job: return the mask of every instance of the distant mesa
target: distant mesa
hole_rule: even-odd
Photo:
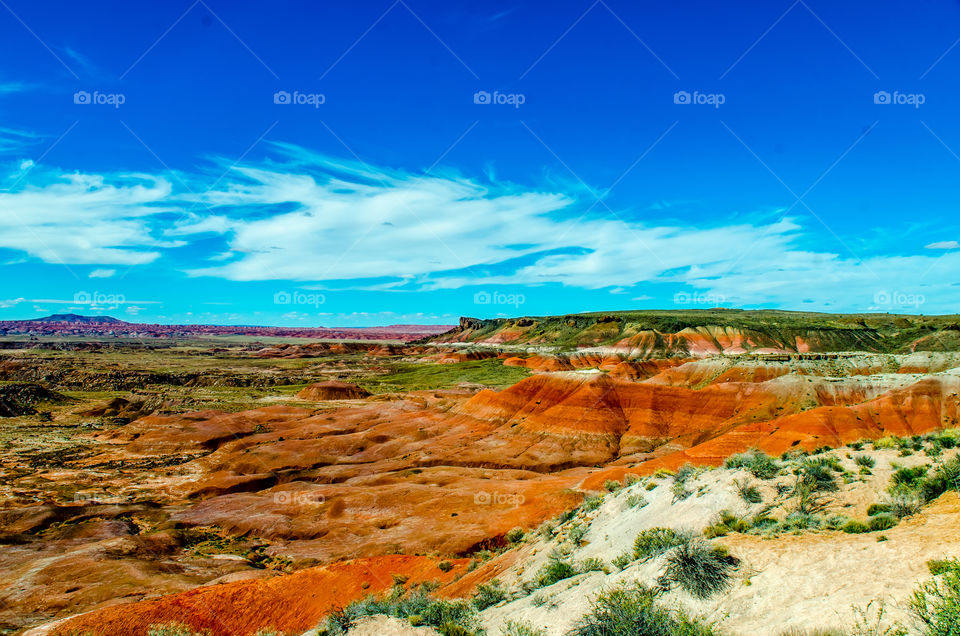
[[[98,324],[124,324],[126,322],[109,316],[86,316],[70,313],[64,314],[55,314],[40,318],[30,320],[27,322],[39,322],[46,323],[50,322],[67,323]]]

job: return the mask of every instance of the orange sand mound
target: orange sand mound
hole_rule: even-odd
[[[138,603],[111,606],[69,619],[50,632],[51,636],[64,636],[79,633],[108,636],[145,636],[150,625],[181,621],[196,630],[210,630],[214,636],[248,636],[266,628],[297,634],[316,626],[328,613],[366,595],[383,593],[393,585],[393,575],[408,577],[408,585],[426,581],[445,583],[464,573],[469,559],[451,560],[454,567],[448,573],[438,569],[438,558],[395,555],[354,560],[303,570],[287,576],[209,586]]]
[[[324,382],[311,384],[306,387],[297,393],[297,397],[308,400],[318,401],[331,400],[356,399],[362,399],[371,395],[368,391],[355,384],[332,380]]]

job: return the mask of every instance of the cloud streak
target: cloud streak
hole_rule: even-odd
[[[280,160],[221,167],[227,173],[211,184],[206,174],[183,174],[174,179],[159,175],[131,174],[30,173],[29,185],[0,195],[0,245],[44,261],[98,265],[141,265],[155,262],[173,248],[189,247],[190,258],[175,265],[192,277],[211,277],[242,282],[284,280],[325,289],[420,291],[448,290],[473,285],[541,286],[551,284],[577,289],[610,289],[646,301],[649,284],[696,290],[734,306],[769,306],[816,309],[890,311],[916,308],[895,306],[902,297],[913,303],[922,297],[929,308],[950,306],[960,300],[960,288],[952,284],[960,267],[960,254],[952,241],[917,247],[915,255],[868,255],[862,259],[810,245],[815,241],[796,218],[709,225],[654,223],[647,205],[624,214],[583,214],[591,201],[580,201],[577,188],[530,188],[511,183],[479,180],[451,172],[422,175],[318,156],[295,146],[275,144]],[[175,188],[183,181],[190,191]]]

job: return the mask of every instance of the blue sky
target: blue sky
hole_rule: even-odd
[[[592,1],[447,3],[418,0],[349,3],[202,1],[69,3],[2,0],[0,9],[0,97],[0,319],[31,318],[54,312],[104,313],[139,322],[300,325],[448,323],[459,317],[718,306],[829,311],[954,312],[960,299],[958,232],[960,2],[654,2]]]

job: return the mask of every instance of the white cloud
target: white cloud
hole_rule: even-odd
[[[727,305],[798,306],[803,298],[807,309],[867,309],[883,291],[922,294],[938,307],[960,299],[960,290],[947,282],[960,265],[951,255],[939,260],[928,256],[872,256],[862,259],[838,243],[827,243],[834,251],[804,249],[801,245],[808,241],[803,227],[789,217],[774,223],[742,223],[727,225],[658,225],[642,220],[625,223],[609,214],[575,220],[582,205],[571,193],[525,189],[509,183],[488,184],[451,174],[422,177],[404,172],[336,162],[287,147],[292,159],[286,166],[235,167],[220,187],[197,200],[217,210],[210,221],[195,223],[199,232],[219,226],[228,240],[232,261],[189,272],[241,281],[285,279],[317,283],[340,280],[353,289],[451,289],[473,284],[528,285],[554,283],[583,288],[627,288],[644,281],[673,283],[725,299]],[[520,266],[502,267],[510,259],[525,259]]]
[[[39,142],[42,138],[38,135],[27,131],[10,128],[0,127],[0,153],[18,151],[26,147]],[[0,93],[4,92],[0,85]]]
[[[95,175],[47,172],[38,178],[32,165],[22,166],[18,176],[30,184],[0,196],[0,245],[52,263],[81,263],[104,266],[153,262],[166,249],[194,242],[192,275],[241,281],[290,280],[315,289],[439,290],[479,284],[515,286],[553,284],[621,293],[641,282],[665,283],[725,299],[727,305],[802,307],[806,309],[862,309],[885,306],[875,298],[924,298],[924,310],[955,305],[960,299],[960,287],[952,285],[960,268],[960,252],[898,256],[866,255],[863,260],[832,239],[811,234],[794,219],[731,224],[657,223],[633,209],[626,224],[611,213],[580,216],[586,205],[571,191],[532,189],[504,182],[488,183],[447,172],[427,176],[330,160],[290,146],[278,146],[286,153],[284,162],[233,166],[211,191],[199,175],[181,175],[197,195],[176,191],[165,177],[137,174]],[[926,246],[931,249],[952,250],[960,245],[948,240]]]
[[[89,278],[108,278],[113,277],[116,273],[116,269],[107,269],[100,268],[92,270],[88,275]]]
[[[154,261],[160,255],[159,248],[178,246],[183,242],[155,240],[150,234],[150,217],[178,209],[171,200],[172,187],[164,177],[139,174],[97,175],[77,173],[38,172],[29,164],[19,170],[17,180],[27,183],[8,192],[0,192],[0,247],[22,251],[47,263],[136,265]]]

